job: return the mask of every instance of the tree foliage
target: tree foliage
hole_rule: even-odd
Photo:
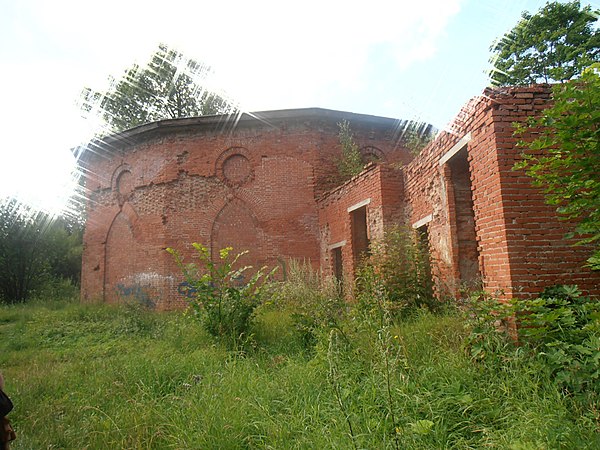
[[[74,284],[78,284],[81,271],[82,229],[61,219],[50,220],[46,215],[39,213],[34,215],[15,200],[0,204],[0,301],[11,303],[25,301],[49,283],[58,280],[67,280]]]
[[[592,10],[589,5],[581,9],[579,0],[565,3],[556,1],[548,3],[535,14],[524,11],[519,23],[489,48],[494,53],[490,61],[494,66],[491,74],[492,84],[497,86],[516,85],[525,85],[541,83],[563,82],[579,76],[584,68],[600,60],[600,31],[594,25],[600,12]]]
[[[600,269],[600,76],[598,72],[600,64],[596,64],[583,73],[579,79],[554,86],[553,91],[554,105],[544,111],[541,117],[531,119],[526,126],[517,127],[517,134],[532,130],[538,137],[530,142],[520,141],[520,145],[526,148],[523,161],[514,167],[524,168],[533,179],[535,185],[542,188],[545,194],[547,203],[557,206],[557,211],[565,217],[576,220],[575,234],[580,236],[579,242],[587,244],[595,243],[596,250],[588,262],[592,268]]]
[[[120,80],[110,79],[110,88],[105,92],[98,92],[86,87],[81,94],[81,109],[88,114],[99,113],[112,132],[117,132],[157,120],[230,113],[236,108],[225,99],[202,85],[211,71],[210,67],[191,59],[161,43],[145,67],[135,64],[126,71]]]

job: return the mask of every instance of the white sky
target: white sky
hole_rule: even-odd
[[[536,11],[546,3],[542,0],[373,0],[369,1],[305,0],[301,2],[257,0],[163,1],[0,0],[0,75],[1,79],[0,126],[0,197],[11,196],[53,213],[61,208],[72,187],[73,161],[69,150],[93,134],[93,125],[83,119],[76,104],[83,86],[101,90],[106,87],[109,74],[117,77],[134,62],[144,64],[161,41],[214,68],[214,86],[238,101],[243,109],[251,111],[308,107],[321,107],[398,118],[424,120],[442,129],[468,99],[479,94],[486,85],[490,43],[517,23],[523,10]],[[590,2],[597,9],[600,0]]]

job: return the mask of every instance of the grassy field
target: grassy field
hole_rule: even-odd
[[[13,449],[178,448],[184,449],[291,448],[321,449],[370,448],[430,449],[435,448],[571,449],[600,449],[599,412],[579,407],[549,382],[544,370],[523,356],[494,364],[473,364],[463,347],[465,333],[464,320],[458,313],[435,316],[426,312],[383,333],[371,333],[349,323],[346,336],[334,332],[319,337],[315,350],[306,351],[287,314],[263,308],[254,330],[254,341],[244,352],[228,350],[207,336],[197,323],[179,313],[151,313],[135,307],[112,307],[59,301],[0,307],[0,368],[6,377],[6,389],[16,405],[10,416],[19,435]]]

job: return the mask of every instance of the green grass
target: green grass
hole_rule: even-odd
[[[232,352],[212,340],[197,324],[179,313],[153,313],[133,307],[113,307],[62,302],[39,303],[0,307],[0,366],[16,408],[10,415],[18,435],[13,449],[194,448],[202,449],[271,448],[394,448],[395,434],[400,448],[429,449],[433,448],[570,449],[600,448],[600,435],[593,411],[579,410],[549,382],[543,369],[526,358],[513,358],[502,365],[473,364],[462,347],[465,334],[463,318],[456,315],[434,316],[426,313],[392,328],[386,338],[388,353],[381,352],[377,335],[351,323],[346,325],[349,343],[340,338],[332,343],[324,332],[314,352],[305,351],[287,314],[265,308],[260,314],[254,332],[254,345],[245,352]],[[388,380],[392,396],[391,406],[387,393]],[[353,426],[354,438],[349,434],[348,421]],[[384,367],[387,354],[389,378]]]

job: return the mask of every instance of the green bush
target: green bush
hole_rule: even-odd
[[[538,298],[527,300],[516,300],[512,302],[512,311],[517,317],[519,328],[519,341],[533,348],[548,364],[557,383],[570,392],[579,393],[593,388],[600,393],[600,302],[581,296],[581,291],[575,286],[555,286],[545,290]]]
[[[382,301],[389,303],[385,308],[395,317],[405,317],[413,313],[420,308],[433,310],[437,308],[438,302],[433,294],[433,287],[428,250],[425,243],[421,243],[413,230],[403,227],[396,226],[386,231],[383,239],[370,243],[370,256],[364,259],[359,269],[356,284],[356,292],[360,307],[369,308],[377,307],[378,302]]]
[[[471,319],[470,351],[473,356],[479,359],[502,354],[498,346],[515,349],[523,348],[545,364],[557,384],[567,392],[577,394],[594,391],[600,394],[600,302],[580,295],[581,291],[575,286],[554,286],[547,289],[535,299],[513,299],[506,303],[502,303],[492,298],[488,298],[475,305]],[[510,328],[500,326],[512,322],[517,324],[518,342],[511,343],[506,334],[503,342],[497,341],[498,330]]]
[[[187,282],[188,301],[195,317],[199,319],[205,328],[212,336],[226,339],[232,344],[237,344],[243,337],[248,335],[254,310],[261,303],[264,293],[265,281],[269,279],[272,273],[265,275],[265,267],[257,271],[246,281],[245,276],[253,267],[245,266],[238,269],[234,268],[239,258],[248,252],[243,252],[232,257],[233,248],[229,247],[219,250],[218,261],[214,262],[207,247],[193,242],[192,247],[196,250],[201,265],[193,263],[185,264],[181,256],[172,248],[167,249],[182,271]]]
[[[312,349],[316,343],[317,335],[321,332],[325,332],[332,328],[339,327],[339,322],[345,312],[347,305],[341,293],[339,282],[332,278],[323,278],[320,272],[314,270],[309,263],[290,259],[286,281],[278,284],[273,299],[276,307],[290,313],[293,321],[293,325],[305,349]]]

